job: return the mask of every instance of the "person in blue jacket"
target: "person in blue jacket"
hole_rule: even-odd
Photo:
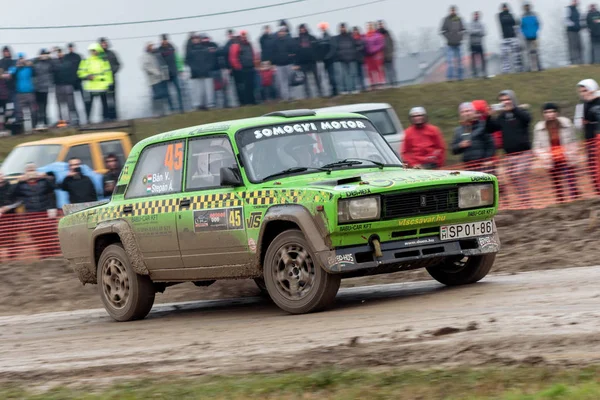
[[[540,21],[536,13],[532,12],[532,5],[527,1],[524,5],[524,13],[521,22],[521,30],[525,40],[525,46],[529,60],[529,71],[541,71],[542,69],[539,54],[538,35],[541,25]]]
[[[29,111],[31,116],[31,124],[34,129],[37,125],[38,121],[38,109],[35,94],[35,88],[34,81],[35,71],[32,62],[26,59],[25,53],[18,53],[18,59],[15,66],[11,67],[9,71],[15,82],[17,106],[17,118],[21,123],[23,120],[23,111],[26,107]]]

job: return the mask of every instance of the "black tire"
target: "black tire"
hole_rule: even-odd
[[[467,257],[466,262],[461,263],[451,259],[447,260],[440,264],[427,268],[428,273],[436,280],[441,283],[448,286],[457,286],[470,284],[478,282],[488,274],[492,267],[496,258],[496,254],[488,254],[484,255]]]
[[[320,311],[328,308],[334,303],[336,295],[339,289],[341,280],[340,276],[329,274],[321,266],[313,255],[303,234],[297,230],[288,230],[277,236],[270,244],[267,250],[263,266],[263,273],[266,286],[270,297],[279,308],[291,314],[302,314]],[[296,296],[293,292],[299,292]]]
[[[268,298],[269,296],[269,294],[266,286],[265,281],[263,277],[259,277],[261,278],[254,278],[254,281],[256,285],[260,292],[260,296]]]
[[[120,244],[113,244],[104,249],[99,260],[97,268],[97,280],[99,288],[99,293],[105,308],[109,315],[115,320],[121,322],[137,320],[145,318],[152,308],[155,297],[155,289],[150,277],[136,274],[132,267],[126,252]]]

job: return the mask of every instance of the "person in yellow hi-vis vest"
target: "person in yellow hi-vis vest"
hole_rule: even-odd
[[[99,44],[93,43],[88,47],[89,53],[88,58],[81,61],[78,71],[78,76],[83,82],[85,109],[86,107],[87,122],[90,123],[90,116],[93,104],[93,100],[98,97],[101,99],[102,107],[102,113],[103,119],[108,119],[108,114],[109,110],[107,100],[107,93],[110,87],[113,83],[113,75],[110,64],[102,55],[105,52]]]

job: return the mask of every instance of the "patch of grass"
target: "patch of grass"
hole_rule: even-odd
[[[428,111],[432,123],[437,125],[442,129],[447,142],[451,140],[454,128],[458,125],[458,105],[463,102],[478,99],[484,99],[491,103],[497,102],[496,97],[501,90],[512,89],[516,92],[520,102],[529,104],[536,120],[541,117],[540,108],[544,102],[553,101],[560,105],[565,115],[572,118],[578,99],[575,85],[582,79],[598,76],[600,72],[600,66],[579,66],[545,71],[540,73],[528,73],[499,76],[488,80],[469,80],[457,82],[417,85],[394,89],[349,95],[334,99],[313,99],[297,101],[292,103],[279,103],[231,109],[194,112],[157,119],[143,119],[135,121],[135,141],[158,133],[213,122],[258,116],[272,111],[296,108],[315,108],[338,105],[368,102],[384,102],[392,105],[400,117],[404,126],[408,126],[408,111],[414,106],[424,106]],[[0,139],[0,160],[4,158],[16,144],[27,141],[36,140],[49,136],[46,134]],[[457,158],[449,154],[449,161]],[[70,134],[73,132],[64,132],[60,135]]]
[[[90,386],[73,388],[57,387],[41,393],[32,393],[19,386],[0,387],[0,399],[50,399],[63,400],[78,399],[103,400],[122,399],[126,400],[145,399],[342,399],[462,399],[480,400],[489,399],[520,400],[579,399],[600,399],[600,367],[567,370],[544,367],[504,367],[491,369],[468,369],[464,368],[441,370],[417,371],[395,370],[356,370],[346,371],[331,369],[313,372],[266,375],[252,375],[232,377],[200,377],[196,379],[166,380],[144,380],[122,383],[103,388]]]

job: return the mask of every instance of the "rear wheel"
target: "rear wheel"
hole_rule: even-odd
[[[436,280],[441,283],[448,286],[457,286],[475,283],[481,280],[488,274],[492,267],[496,258],[496,254],[488,254],[484,255],[465,257],[459,260],[453,259],[446,259],[443,263],[427,268],[428,273]]]
[[[265,284],[271,299],[283,310],[292,314],[301,314],[324,310],[333,304],[342,279],[338,276],[327,273],[320,265],[310,250],[304,235],[299,230],[289,230],[280,234],[272,241],[267,250],[263,267]]]
[[[97,280],[99,287],[99,293],[106,310],[113,319],[120,322],[144,319],[152,308],[155,297],[155,289],[150,277],[136,274],[123,247],[119,243],[108,246],[102,253],[97,268]]]

